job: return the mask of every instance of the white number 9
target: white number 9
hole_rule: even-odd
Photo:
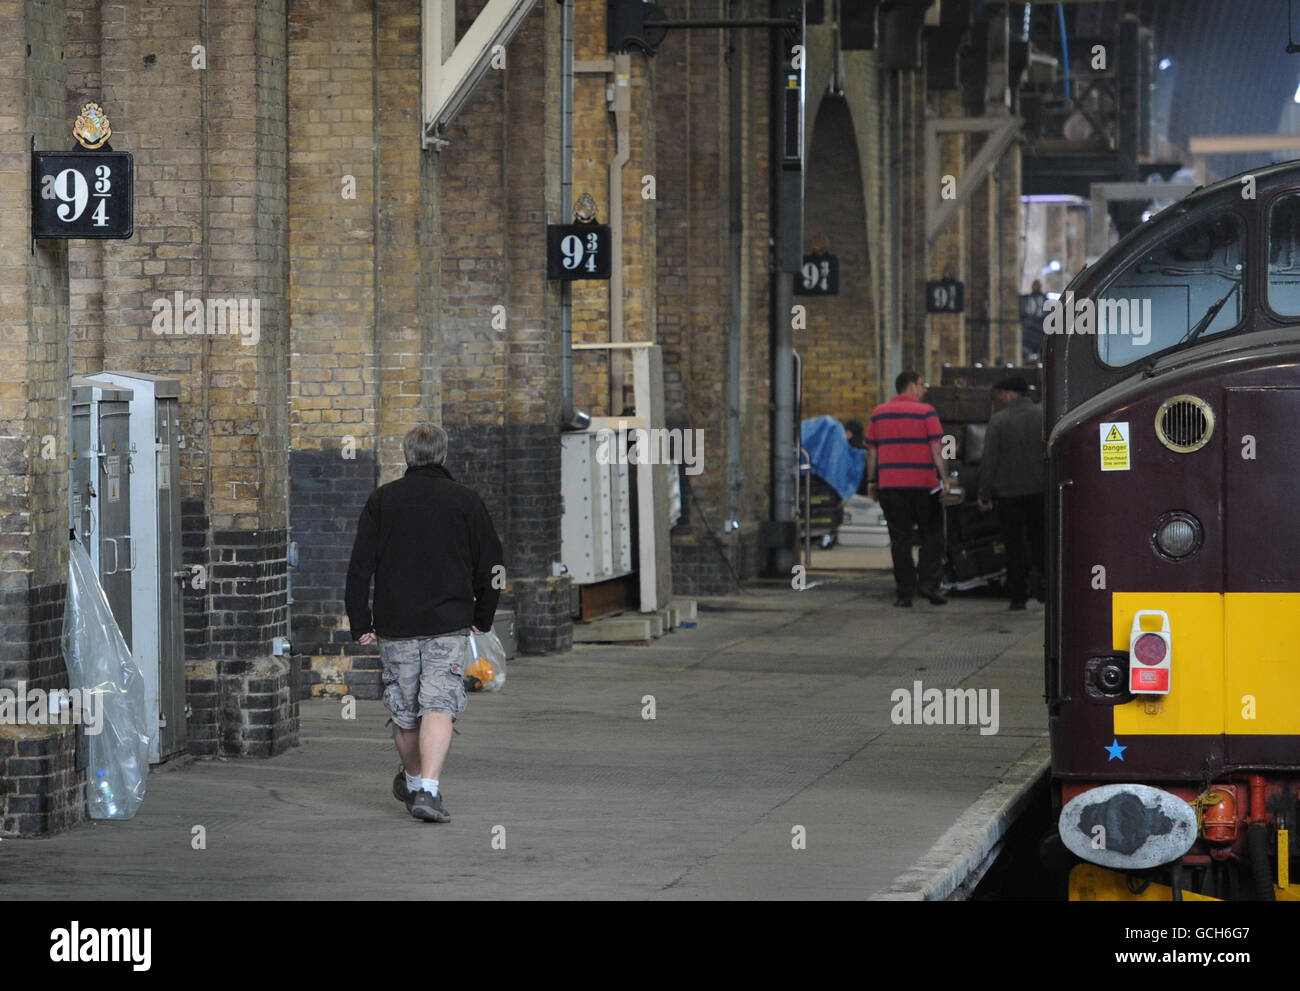
[[[56,178],[54,186],[55,195],[64,203],[56,209],[59,219],[65,222],[74,222],[82,213],[87,205],[89,193],[87,182],[80,172],[74,169],[64,169]]]
[[[580,266],[584,253],[582,242],[578,236],[571,234],[563,238],[560,246],[564,259],[563,264],[566,269],[573,270]]]
[[[803,280],[803,289],[810,290],[818,286],[820,279],[820,272],[817,263],[811,261],[806,263],[802,267],[801,272]]]

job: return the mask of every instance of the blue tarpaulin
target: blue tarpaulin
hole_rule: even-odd
[[[866,451],[851,447],[845,438],[843,426],[832,416],[826,415],[803,421],[801,425],[801,444],[807,453],[813,472],[823,479],[846,500],[856,494],[865,469]]]

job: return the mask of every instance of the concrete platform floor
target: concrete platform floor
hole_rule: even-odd
[[[483,899],[865,898],[886,892],[975,801],[1045,737],[1041,666],[1042,607],[1011,614],[1001,598],[957,598],[944,607],[893,608],[889,575],[877,572],[835,578],[805,592],[764,585],[725,599],[700,600],[699,624],[642,647],[582,646],[567,654],[515,661],[502,694],[472,697],[443,778],[451,824],[423,824],[411,818],[389,792],[397,764],[380,702],[360,701],[355,720],[343,720],[339,702],[302,703],[302,746],[271,761],[207,760],[151,774],[147,802],[133,821],[88,823],[57,837],[0,841],[0,899]],[[925,687],[998,688],[1000,731],[982,736],[976,726],[892,725],[890,693],[920,680]],[[206,827],[206,850],[191,848],[195,825]],[[792,846],[796,826],[805,827],[806,849]],[[654,695],[655,719],[643,719],[646,695]]]

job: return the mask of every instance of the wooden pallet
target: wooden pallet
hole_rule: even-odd
[[[637,613],[627,612],[573,624],[573,643],[647,643],[685,624],[692,626],[696,623],[697,607],[695,600],[674,599],[665,608],[649,613]]]
[[[573,643],[648,643],[654,638],[663,634],[662,621],[654,614],[622,614],[602,618],[589,622],[575,623],[573,629]]]

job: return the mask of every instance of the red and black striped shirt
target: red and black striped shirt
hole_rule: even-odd
[[[942,428],[936,411],[932,406],[905,395],[900,395],[876,408],[871,415],[865,438],[867,445],[877,452],[878,484],[881,489],[917,489],[929,491],[934,489],[941,483],[932,456],[931,442],[942,441]]]

